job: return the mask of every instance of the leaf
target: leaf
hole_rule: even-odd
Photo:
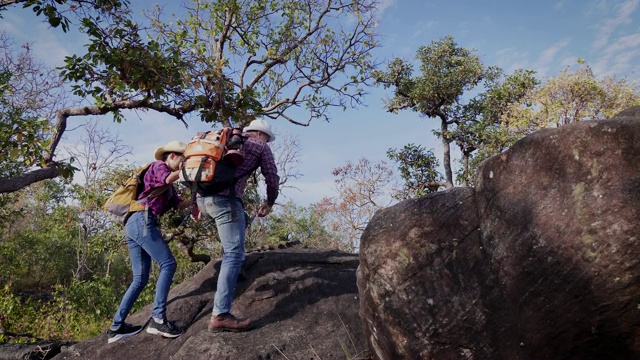
[[[9,153],[11,158],[14,159],[18,158],[20,154],[20,152],[19,148],[12,148]]]

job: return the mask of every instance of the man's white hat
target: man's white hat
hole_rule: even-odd
[[[275,136],[272,131],[270,126],[269,123],[264,120],[256,119],[258,120],[253,120],[249,125],[243,129],[244,132],[253,131],[259,131],[264,133],[268,135],[270,139],[266,142],[271,142],[275,140]]]
[[[187,145],[184,143],[180,141],[171,141],[166,144],[156,149],[155,154],[155,159],[158,160],[162,160],[164,153],[170,152],[182,154],[185,150]]]

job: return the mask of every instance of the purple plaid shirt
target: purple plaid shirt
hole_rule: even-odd
[[[160,216],[173,208],[177,208],[178,205],[182,200],[178,194],[173,184],[167,185],[165,182],[171,171],[165,162],[157,159],[148,169],[144,177],[144,190],[138,197],[138,199],[142,199],[151,193],[155,189],[162,186],[167,186],[167,189],[159,195],[147,201],[150,211],[156,216]]]
[[[278,195],[279,185],[279,178],[273,154],[269,146],[264,141],[250,137],[245,140],[243,147],[244,161],[236,171],[237,175],[247,174],[239,179],[235,187],[235,195],[240,198],[243,197],[247,182],[250,175],[249,171],[260,167],[261,172],[265,179],[267,196],[267,204],[273,205]],[[230,188],[221,192],[220,195],[230,196]]]

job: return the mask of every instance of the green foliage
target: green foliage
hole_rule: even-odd
[[[447,36],[426,46],[420,47],[417,52],[416,57],[420,64],[421,75],[413,77],[413,65],[400,59],[389,62],[387,71],[375,71],[373,75],[377,82],[385,87],[394,89],[394,96],[386,102],[388,111],[396,112],[402,109],[410,109],[428,117],[440,117],[440,129],[433,132],[436,136],[442,139],[443,150],[444,179],[446,187],[454,186],[451,159],[450,143],[454,142],[461,148],[463,168],[457,179],[458,183],[469,184],[474,170],[469,167],[469,160],[473,152],[484,147],[485,141],[496,133],[495,129],[510,116],[510,110],[514,104],[520,104],[537,83],[532,71],[518,70],[512,75],[504,76],[502,70],[496,67],[485,66],[473,50],[458,47],[451,36]],[[465,102],[464,97],[479,86],[483,87],[475,97]]]
[[[588,65],[578,63],[579,67],[574,71],[570,71],[569,67],[565,68],[558,76],[547,80],[530,99],[530,103],[522,111],[520,120],[532,122],[543,127],[559,126],[579,121],[603,119],[612,117],[619,112],[629,107],[640,104],[640,96],[638,92],[636,83],[627,81],[625,78],[605,77],[598,79]],[[524,110],[532,107],[532,111],[528,113]]]
[[[45,150],[49,143],[48,134],[50,130],[48,119],[40,118],[30,115],[30,111],[20,106],[18,102],[12,101],[14,94],[12,90],[11,82],[14,75],[9,68],[0,68],[0,113],[1,117],[0,124],[0,142],[1,146],[0,155],[0,176],[9,177],[16,175],[35,165],[41,165]]]
[[[421,145],[407,144],[402,150],[394,149],[390,149],[386,152],[388,158],[397,162],[399,167],[401,177],[404,181],[404,188],[395,196],[400,200],[415,198],[437,191],[442,186],[442,175],[436,170],[439,165],[438,161],[432,150],[425,150]]]
[[[376,71],[372,73],[377,83],[382,84],[385,88],[394,87],[394,96],[386,101],[387,109],[393,112],[403,109],[410,109],[430,118],[438,117],[441,123],[440,131],[435,134],[442,139],[443,147],[443,163],[445,171],[445,187],[450,187],[454,186],[451,165],[450,144],[453,140],[449,127],[457,121],[456,114],[461,112],[460,105],[463,94],[472,90],[483,80],[490,80],[496,77],[499,72],[496,68],[484,66],[473,50],[458,47],[451,36],[445,36],[438,41],[434,41],[428,46],[422,46],[417,50],[416,57],[420,64],[421,75],[412,77],[413,65],[397,58],[388,64],[388,72]]]
[[[453,136],[463,152],[470,150],[475,152],[468,163],[463,165],[458,176],[458,181],[472,184],[476,169],[482,161],[509,148],[519,139],[537,130],[548,127],[555,127],[578,121],[610,118],[622,110],[640,103],[640,96],[635,83],[612,77],[596,78],[591,68],[579,59],[577,69],[573,72],[566,68],[556,77],[549,78],[546,82],[541,84],[534,76],[534,72],[520,70],[511,75],[498,78],[489,84],[486,92],[473,99],[470,105],[471,110],[481,116],[476,121],[458,124]]]
[[[28,44],[23,46],[21,50],[16,51],[9,37],[4,34],[0,34],[0,176],[3,182],[10,182],[11,178],[41,167],[52,165],[53,154],[50,154],[53,128],[51,122],[55,115],[55,107],[65,103],[66,99],[62,83],[55,73],[44,65],[39,63],[33,58]],[[61,159],[56,162],[59,175],[69,179],[75,169],[72,164],[73,159]]]
[[[150,100],[177,106],[179,100],[171,96],[190,91],[184,87],[190,85],[183,82],[182,71],[186,66],[177,53],[178,49],[163,46],[155,40],[144,41],[140,36],[138,25],[130,19],[129,12],[115,13],[113,23],[105,28],[103,22],[86,19],[82,20],[82,29],[90,36],[91,42],[88,46],[88,52],[83,56],[73,55],[65,59],[66,65],[60,73],[65,79],[78,83],[72,86],[73,93],[82,97],[92,96],[96,100],[98,106],[112,108],[116,115],[116,120],[120,121],[121,117],[113,103],[114,99],[142,97],[146,99],[139,105],[150,107],[156,106]]]
[[[15,284],[17,289],[50,289],[57,283],[69,281],[72,275],[70,269],[74,268],[73,264],[75,256],[72,239],[78,236],[77,210],[72,207],[58,204],[58,196],[61,190],[58,185],[51,182],[42,182],[39,187],[22,190],[20,194],[21,200],[13,205],[21,210],[22,216],[10,218],[3,224],[2,236],[3,240],[0,244],[0,282]]]
[[[414,67],[402,59],[395,59],[389,63],[387,72],[379,71],[374,71],[373,75],[377,82],[386,88],[394,86],[395,96],[387,102],[388,110],[393,111],[409,108],[429,117],[441,117],[445,122],[448,118],[448,111],[450,107],[457,103],[465,91],[472,90],[478,83],[489,75],[490,71],[484,67],[473,50],[458,47],[451,36],[447,36],[426,46],[422,46],[417,50],[416,59],[420,64],[421,76],[411,77]]]
[[[363,95],[370,67],[370,51],[376,46],[373,16],[375,2],[371,0],[327,5],[310,1],[277,0],[246,1],[227,0],[223,1],[193,1],[184,18],[164,19],[160,10],[149,15],[151,26],[135,23],[124,8],[106,18],[83,17],[81,27],[90,39],[86,54],[69,56],[62,72],[64,78],[76,83],[72,86],[76,95],[93,97],[100,108],[113,114],[121,121],[120,108],[146,108],[158,110],[180,118],[197,110],[202,121],[244,125],[248,114],[263,114],[273,118],[284,116],[287,109],[304,105],[311,113],[310,118],[327,117],[326,110],[333,106],[346,107],[346,99],[358,104]]]
[[[39,16],[44,15],[51,26],[55,28],[60,26],[65,33],[69,30],[70,21],[59,8],[59,7],[67,4],[68,0],[27,0],[22,2],[24,8],[30,8]],[[82,1],[68,1],[71,3],[70,8],[77,15],[81,16],[84,10],[87,10],[82,8],[88,6],[99,12],[99,13],[106,14],[115,8],[119,8],[123,6],[128,6],[128,1],[124,0],[98,0],[86,3]]]
[[[278,211],[265,218],[266,238],[268,243],[278,243],[292,241],[299,241],[306,246],[317,248],[337,248],[337,238],[327,230],[325,224],[326,220],[324,215],[317,211],[314,206],[302,207],[296,205],[291,201],[278,208]]]
[[[105,327],[109,324],[110,318],[100,314],[100,309],[90,309],[82,298],[74,298],[67,296],[63,288],[59,287],[49,296],[40,298],[16,295],[14,291],[10,285],[5,285],[0,291],[0,319],[2,327],[6,333],[19,334],[4,339],[5,342],[27,342],[39,339],[83,340],[103,332]],[[110,306],[113,310],[117,307],[117,303]],[[96,298],[100,297],[98,293],[94,293]],[[109,299],[107,296],[101,299]]]

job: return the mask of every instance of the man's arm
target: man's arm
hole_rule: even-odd
[[[273,155],[269,146],[265,146],[261,158],[260,168],[265,180],[267,195],[267,199],[265,203],[261,205],[258,211],[258,216],[263,217],[270,213],[271,209],[277,198],[279,189],[279,177],[277,174],[277,167]]]

